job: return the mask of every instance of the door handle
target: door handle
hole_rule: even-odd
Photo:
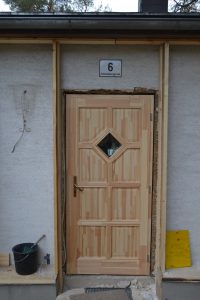
[[[77,176],[74,176],[73,189],[74,193],[74,197],[78,196],[77,195],[77,190],[81,191],[80,192],[84,191],[84,188],[77,185]]]
[[[76,184],[74,184],[74,188],[77,189],[82,192],[83,190],[84,192],[84,188],[79,186]]]

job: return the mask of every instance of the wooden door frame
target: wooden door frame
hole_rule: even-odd
[[[136,88],[133,90],[111,90],[105,89],[97,90],[99,89],[93,90],[65,90],[63,94],[65,99],[67,94],[72,94],[93,95],[91,94],[98,95],[150,95],[154,96],[154,108],[153,131],[153,148],[152,171],[152,188],[151,211],[152,216],[151,219],[151,231],[150,252],[150,274],[155,271],[156,265],[156,253],[157,245],[156,247],[157,236],[156,238],[157,232],[156,226],[157,222],[156,218],[157,210],[157,176],[158,172],[157,168],[158,164],[157,160],[158,158],[158,140],[157,136],[158,128],[158,115],[159,95],[158,91],[151,89],[140,88]],[[152,217],[155,219],[152,221]],[[67,243],[66,246],[67,248]]]

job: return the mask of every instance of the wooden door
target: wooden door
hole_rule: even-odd
[[[151,201],[152,167],[153,95],[67,95],[67,194],[67,274],[111,274],[144,275],[149,274],[150,237],[151,219]]]

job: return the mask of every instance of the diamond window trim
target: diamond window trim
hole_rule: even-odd
[[[104,136],[102,140],[97,144],[97,147],[109,158],[111,158],[122,145],[121,144],[110,132],[105,136]]]

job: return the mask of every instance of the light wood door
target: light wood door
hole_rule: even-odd
[[[149,95],[67,95],[67,196],[67,274],[111,274],[144,275],[149,274],[150,235],[151,221],[151,201],[152,167],[153,96]]]

